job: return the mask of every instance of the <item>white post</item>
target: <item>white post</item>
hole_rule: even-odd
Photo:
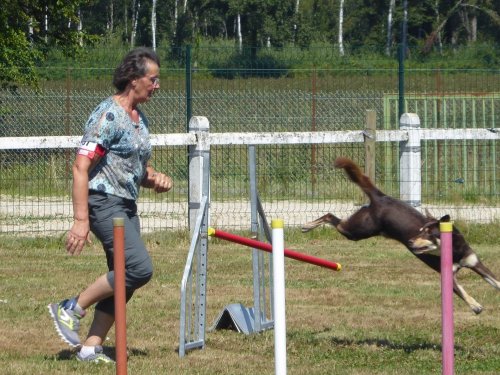
[[[273,219],[271,223],[272,231],[272,246],[273,266],[274,314],[275,361],[275,375],[285,375],[287,371],[286,364],[286,331],[285,286],[284,259],[284,223],[282,219]]]
[[[420,120],[418,115],[414,113],[405,113],[401,116],[400,123],[400,129],[408,132],[408,140],[400,143],[400,199],[406,202],[416,208],[420,210],[421,202],[421,150],[419,128],[420,130]]]
[[[209,168],[209,165],[204,166],[204,161],[208,159],[206,154],[210,152],[210,144],[206,141],[208,136],[209,128],[209,122],[207,118],[202,116],[193,116],[189,122],[189,132],[198,134],[196,145],[189,146],[189,153],[188,157],[189,169],[189,189],[188,194],[189,224],[191,235],[192,236],[196,220],[202,199],[204,183],[210,183],[207,181],[203,182],[206,175],[204,172],[204,168]]]

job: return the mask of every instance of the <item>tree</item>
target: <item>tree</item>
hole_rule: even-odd
[[[156,20],[156,6],[157,0],[152,0],[151,22],[152,40],[152,46],[153,50],[156,50],[156,29],[157,25]]]
[[[338,34],[338,38],[339,52],[340,56],[344,56],[345,51],[344,53],[343,35],[343,31],[344,11],[344,0],[340,0],[339,11],[339,20],[338,25],[339,23]]]
[[[488,23],[493,22],[497,29],[500,25],[500,15],[492,8],[492,4],[488,1],[475,1],[467,2],[464,0],[458,0],[453,3],[451,7],[444,9],[444,14],[438,18],[425,41],[422,51],[425,53],[429,53],[437,39],[441,37],[441,33],[445,32],[445,38],[453,44],[458,44],[461,30],[465,30],[465,41],[469,43],[477,41],[477,33],[478,27],[482,26],[477,24],[477,18],[481,14],[487,19]],[[472,9],[473,11],[470,15],[469,12]]]
[[[80,43],[93,38],[82,30],[78,13],[80,6],[88,4],[90,0],[67,0],[63,2],[55,1],[42,2],[37,0],[3,0],[0,10],[0,85],[4,88],[14,88],[19,84],[36,84],[36,78],[35,65],[45,57],[48,48],[56,46],[63,49],[67,54],[71,55],[81,48]]]
[[[387,32],[386,51],[386,55],[390,57],[392,43],[393,35],[392,27],[393,25],[393,16],[395,8],[395,0],[390,0],[389,3],[388,13],[387,18]]]

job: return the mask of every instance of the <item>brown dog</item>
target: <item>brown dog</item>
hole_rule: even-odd
[[[396,240],[404,245],[418,258],[434,270],[440,273],[439,234],[439,221],[429,216],[425,216],[414,208],[406,203],[387,195],[380,191],[352,160],[343,157],[336,159],[334,166],[345,170],[350,179],[362,189],[369,199],[369,205],[364,206],[347,219],[341,219],[329,213],[313,221],[303,225],[302,231],[307,232],[323,224],[329,224],[333,226],[343,235],[347,238],[355,241],[375,236],[380,235]],[[489,283],[500,290],[500,283],[488,268],[483,265],[458,230],[454,227],[452,236],[453,250],[453,291],[470,306],[474,313],[479,314],[484,309],[477,301],[466,293],[462,286],[457,283],[456,274],[461,267],[468,267],[480,275]],[[449,216],[447,215],[440,219],[449,222]]]

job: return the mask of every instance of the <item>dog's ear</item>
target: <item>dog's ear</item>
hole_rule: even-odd
[[[439,228],[439,221],[435,219],[432,219],[424,224],[420,229],[421,232],[424,231],[430,232],[429,231],[434,229]]]
[[[447,214],[443,216],[438,220],[441,222],[450,222],[451,220],[450,215]]]
[[[426,207],[425,209],[425,216],[429,219],[435,219],[434,217]]]

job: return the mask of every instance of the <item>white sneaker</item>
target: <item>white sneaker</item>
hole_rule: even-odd
[[[86,362],[101,363],[115,363],[115,361],[109,357],[105,354],[104,354],[102,346],[95,346],[94,349],[94,353],[87,356],[83,357],[81,353],[81,349],[76,356],[78,361]]]

